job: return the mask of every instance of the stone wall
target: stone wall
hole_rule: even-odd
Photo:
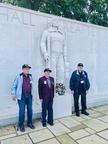
[[[0,119],[0,125],[3,125],[17,122],[18,111],[18,107],[17,103],[11,100],[11,89],[14,79],[17,74],[21,73],[21,67],[25,62],[32,66],[31,72],[34,77],[34,111],[35,113],[34,118],[39,117],[41,112],[37,89],[38,84],[37,83],[39,77],[43,75],[43,71],[45,63],[42,55],[40,49],[40,43],[42,32],[50,26],[51,18],[54,16],[46,14],[13,6],[8,5],[0,4],[0,76]],[[60,30],[64,32],[65,34],[67,50],[68,50],[68,60],[70,64],[70,77],[72,72],[76,69],[78,63],[80,62],[84,63],[85,69],[88,73],[91,85],[91,88],[87,98],[88,107],[99,106],[97,105],[108,104],[108,73],[107,75],[108,69],[108,28],[98,26],[84,23],[64,18],[59,17],[60,21]],[[70,91],[68,87],[69,80],[67,80],[66,85],[68,94],[70,94]],[[7,118],[9,119],[7,123]]]

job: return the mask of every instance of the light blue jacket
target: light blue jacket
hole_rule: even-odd
[[[22,93],[22,89],[23,77],[23,73],[20,74],[15,78],[14,83],[12,87],[12,91],[11,92],[12,96],[17,96],[15,97],[19,100],[21,100]],[[30,73],[29,76],[32,84],[33,80],[32,76]]]

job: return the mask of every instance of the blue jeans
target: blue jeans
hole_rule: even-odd
[[[48,101],[50,102],[42,102],[42,123],[45,124],[46,124],[46,123],[47,109],[48,111],[48,118],[47,119],[49,123],[53,123],[53,100]]]
[[[27,104],[27,117],[28,119],[27,124],[31,124],[32,122],[32,95],[30,94],[26,95],[22,95],[22,96],[21,100],[18,100],[19,108],[19,126],[22,126],[24,124],[25,118],[25,107]]]

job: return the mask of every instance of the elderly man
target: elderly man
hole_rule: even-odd
[[[74,98],[74,104],[75,108],[76,116],[80,116],[79,109],[79,97],[81,94],[81,100],[82,110],[82,114],[86,115],[90,115],[88,114],[90,113],[86,112],[87,107],[86,104],[86,94],[87,94],[90,87],[90,85],[87,73],[83,70],[83,64],[81,63],[78,64],[78,69],[73,72],[70,80],[70,85],[71,93],[73,94]]]
[[[52,77],[50,77],[51,70],[48,68],[47,67],[44,71],[44,76],[40,78],[39,77],[38,86],[39,97],[41,104],[42,102],[42,123],[43,127],[46,127],[46,121],[47,109],[48,111],[48,117],[47,121],[48,120],[47,122],[52,126],[54,125],[53,122],[53,106],[54,90],[54,78]]]
[[[25,112],[25,107],[27,104],[27,115],[28,117],[27,126],[31,128],[32,129],[34,129],[35,128],[32,123],[32,85],[33,79],[31,74],[29,74],[30,68],[31,68],[28,64],[24,64],[22,67],[22,73],[17,76],[14,82],[12,89],[12,98],[15,102],[17,98],[19,106],[19,123],[20,131],[24,132],[25,130],[24,126]]]

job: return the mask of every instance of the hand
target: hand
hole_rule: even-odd
[[[43,101],[43,99],[40,99],[41,104]]]
[[[88,94],[88,90],[86,90],[86,94]]]
[[[72,94],[74,94],[74,91],[71,91]]]
[[[13,95],[12,100],[16,101],[16,96],[14,96]]]
[[[50,57],[48,53],[46,53],[48,52],[44,53],[44,59],[47,61],[49,61]]]

